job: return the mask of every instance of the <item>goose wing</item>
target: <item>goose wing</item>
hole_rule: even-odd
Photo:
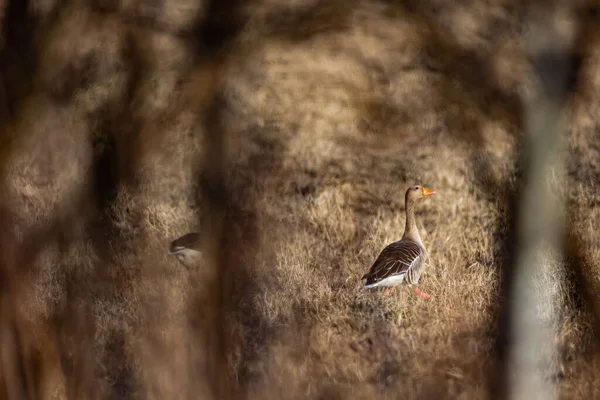
[[[180,237],[171,242],[169,249],[169,254],[174,254],[182,250],[187,249],[199,250],[201,245],[201,234],[198,232],[191,232]]]
[[[385,247],[371,267],[368,273],[363,276],[362,279],[367,279],[366,285],[374,284],[395,275],[406,275],[405,279],[410,283],[416,282],[422,271],[426,256],[425,250],[419,243],[409,240],[400,240]]]

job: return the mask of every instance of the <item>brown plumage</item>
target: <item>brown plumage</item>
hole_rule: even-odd
[[[417,286],[421,275],[424,269],[427,253],[419,234],[414,215],[414,203],[418,199],[432,195],[436,192],[421,186],[415,185],[407,189],[405,197],[406,224],[404,234],[401,240],[392,243],[385,247],[371,267],[368,273],[361,278],[366,280],[364,288],[384,287],[395,286],[406,282],[410,287],[415,286],[415,292],[423,297],[431,297],[419,290]],[[389,294],[389,289],[386,289],[386,294]]]
[[[184,235],[171,242],[169,250],[169,254],[174,254],[184,249],[190,249],[199,250],[200,248],[201,240],[200,233],[196,232],[192,232]]]
[[[198,266],[202,261],[202,242],[200,233],[192,232],[182,236],[171,242],[169,249],[169,254],[174,255],[181,264],[188,268],[192,268]]]

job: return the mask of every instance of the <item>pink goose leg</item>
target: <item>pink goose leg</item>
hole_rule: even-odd
[[[423,298],[431,298],[432,296],[426,293],[421,291],[417,286],[414,290],[416,294]]]

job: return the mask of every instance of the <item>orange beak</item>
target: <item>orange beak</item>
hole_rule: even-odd
[[[431,196],[435,194],[435,191],[431,190],[427,188],[423,187],[422,190],[423,197],[424,196]]]

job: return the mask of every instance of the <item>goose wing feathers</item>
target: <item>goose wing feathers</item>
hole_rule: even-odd
[[[201,236],[199,232],[191,232],[180,237],[171,242],[169,250],[172,254],[184,249],[188,249],[199,250],[201,245]]]
[[[405,280],[409,283],[417,283],[425,262],[426,254],[425,249],[419,244],[411,240],[404,239],[399,241],[392,243],[385,247],[371,267],[368,273],[363,276],[362,279],[367,279],[366,285],[371,285],[393,276],[398,275],[405,275]]]

